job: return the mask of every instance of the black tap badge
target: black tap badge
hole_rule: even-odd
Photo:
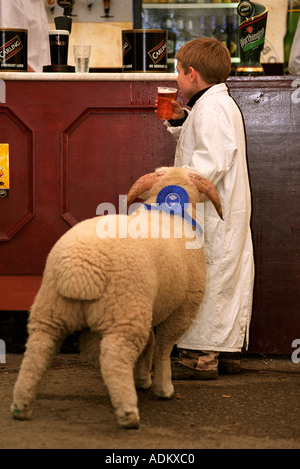
[[[74,0],[57,0],[57,4],[62,8],[64,8],[68,9],[72,7],[73,7],[74,3]]]

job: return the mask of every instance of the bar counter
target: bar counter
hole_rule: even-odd
[[[74,224],[86,218],[95,216],[98,203],[112,202],[118,209],[118,196],[125,193],[138,177],[159,167],[173,164],[175,143],[153,111],[157,86],[175,84],[177,75],[158,73],[93,73],[89,74],[29,73],[7,73],[0,73],[0,143],[9,143],[10,175],[10,189],[9,198],[0,199],[0,312],[6,310],[28,310],[38,288],[48,252],[59,237]],[[299,133],[300,111],[300,77],[270,76],[251,78],[231,77],[226,81],[230,92],[243,113],[246,131],[248,163],[253,205],[252,224],[256,272],[252,321],[250,333],[250,351],[260,353],[292,353],[291,342],[300,336],[300,210],[300,142]],[[179,92],[179,103],[186,104]]]

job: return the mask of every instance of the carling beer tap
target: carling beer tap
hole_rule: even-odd
[[[263,48],[265,39],[268,10],[265,6],[255,2],[240,0],[237,11],[241,18],[241,23],[239,29],[239,35],[240,55],[241,61],[236,70],[236,75],[243,76],[247,76],[264,75],[264,70],[260,62],[260,55]]]

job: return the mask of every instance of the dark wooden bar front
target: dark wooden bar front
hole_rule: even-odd
[[[93,81],[67,80],[5,80],[6,102],[0,104],[0,143],[9,143],[10,165],[10,198],[0,200],[0,310],[25,310],[29,308],[39,285],[47,254],[57,239],[76,222],[95,215],[98,204],[111,201],[117,208],[119,194],[125,194],[134,180],[157,167],[173,163],[175,143],[154,113],[154,102],[159,81],[109,80],[107,76]],[[254,298],[249,351],[269,353],[292,353],[292,341],[300,337],[300,143],[299,133],[300,113],[300,94],[297,90],[300,80],[294,77],[260,77],[256,78],[230,78],[227,83],[231,94],[243,113],[246,128],[248,161],[253,203],[252,225],[256,271]]]

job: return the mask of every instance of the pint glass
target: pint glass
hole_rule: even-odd
[[[173,111],[173,107],[171,103],[171,101],[177,100],[176,99],[178,90],[174,88],[158,87],[157,108],[157,118],[167,120],[171,119]]]
[[[65,30],[54,30],[49,32],[50,51],[51,59],[51,65],[67,65],[68,53],[69,31]]]

